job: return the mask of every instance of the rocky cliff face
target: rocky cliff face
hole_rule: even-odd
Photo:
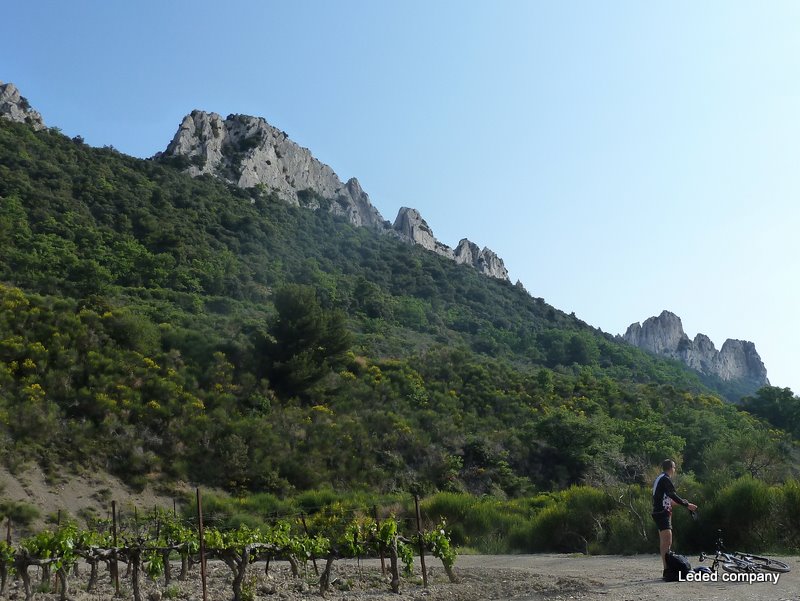
[[[291,141],[286,134],[270,125],[262,118],[231,114],[225,119],[215,113],[194,111],[185,117],[167,149],[158,156],[163,158],[180,157],[188,160],[187,172],[194,176],[209,174],[222,178],[242,188],[261,186],[275,192],[289,203],[311,209],[318,209],[324,206],[332,213],[343,216],[352,224],[369,228],[380,233],[392,232],[401,238],[459,263],[468,264],[487,276],[508,280],[508,274],[502,260],[488,248],[481,250],[465,238],[455,250],[436,240],[430,227],[415,209],[400,208],[393,227],[385,221],[355,178],[343,183],[331,168],[314,158],[310,151]]]
[[[421,216],[417,210],[412,208],[402,207],[399,211],[394,223],[394,228],[401,236],[426,249],[435,252],[454,261],[454,253],[452,249],[441,243],[435,237],[431,229],[427,223]]]
[[[499,279],[508,280],[508,273],[501,258],[488,248],[480,250],[478,246],[467,239],[462,239],[455,250],[437,240],[428,224],[415,209],[404,207],[399,210],[393,228],[403,237],[431,251],[453,260],[459,264],[465,264],[473,267],[483,274]]]
[[[461,240],[454,252],[454,258],[457,263],[470,265],[474,267],[484,274],[498,279],[509,280],[507,268],[506,270],[503,260],[490,249],[486,246],[480,251],[478,246],[465,238]]]
[[[651,317],[641,324],[637,323],[630,325],[622,338],[628,343],[653,353],[679,360],[702,374],[717,377],[724,381],[743,381],[755,387],[768,385],[767,371],[752,342],[730,339],[726,340],[719,352],[711,341],[705,334],[697,334],[692,341],[684,332],[680,318],[671,312],[664,311],[657,317]]]
[[[482,250],[466,239],[462,240],[455,251],[436,240],[429,226],[415,209],[401,208],[393,227],[371,203],[369,197],[354,177],[343,183],[331,168],[313,157],[310,151],[290,140],[287,134],[270,125],[262,118],[243,115],[230,115],[224,119],[216,113],[194,111],[184,118],[166,150],[155,158],[178,158],[185,162],[185,170],[192,176],[208,174],[221,178],[242,188],[261,186],[276,193],[288,203],[311,209],[324,208],[336,215],[342,216],[355,226],[367,227],[379,233],[390,233],[457,262],[469,265],[491,277],[508,280],[508,274],[501,259],[487,247]],[[32,109],[27,101],[13,84],[0,82],[0,116],[15,122],[27,123],[37,131],[46,127],[40,114]]]
[[[219,114],[194,111],[185,117],[173,139],[161,157],[186,157],[190,162],[187,171],[194,176],[209,174],[222,178],[242,188],[249,188],[260,185],[274,191],[289,203],[318,209],[321,201],[327,201],[332,213],[345,216],[354,225],[368,227],[375,230],[385,230],[387,226],[377,209],[371,203],[355,178],[343,183],[330,167],[315,159],[309,150],[290,140],[286,134],[270,125],[262,118],[231,114],[223,120]]]
[[[11,121],[30,124],[36,130],[41,130],[46,127],[40,114],[31,108],[27,100],[22,96],[14,84],[10,83],[3,84],[0,80],[0,116]]]

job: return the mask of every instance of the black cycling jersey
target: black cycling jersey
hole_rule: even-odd
[[[664,511],[671,513],[671,506],[670,499],[683,506],[688,506],[688,501],[683,499],[676,494],[674,485],[670,478],[666,472],[662,472],[655,480],[653,486],[653,512],[656,513]]]

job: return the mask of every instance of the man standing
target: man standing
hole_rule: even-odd
[[[653,509],[652,516],[659,530],[660,546],[660,552],[663,564],[666,570],[666,554],[670,550],[673,539],[671,519],[673,503],[687,507],[689,511],[693,512],[697,509],[696,505],[678,496],[675,491],[675,487],[672,480],[676,472],[676,463],[672,460],[667,458],[662,464],[662,472],[655,480],[653,486]]]

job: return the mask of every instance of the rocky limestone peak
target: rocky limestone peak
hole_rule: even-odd
[[[489,248],[485,246],[482,250],[475,244],[464,237],[459,243],[455,251],[455,259],[457,263],[472,265],[482,273],[498,279],[509,280],[507,269],[505,268],[503,260],[499,257]]]
[[[508,273],[501,258],[488,248],[480,249],[477,245],[465,238],[461,240],[455,250],[440,242],[436,239],[431,228],[416,209],[404,207],[399,210],[393,229],[402,237],[431,251],[446,257],[460,264],[469,265],[485,275],[498,279],[509,280]]]
[[[402,207],[399,211],[394,223],[394,228],[401,236],[422,247],[430,251],[435,252],[450,259],[454,259],[454,255],[453,250],[438,241],[435,237],[431,228],[416,209],[406,207]]]
[[[767,371],[752,342],[733,339],[727,339],[723,345],[717,357],[716,370],[719,376],[724,380],[736,380],[747,379],[765,385],[769,384],[767,377]]]
[[[657,317],[649,317],[643,324],[635,323],[630,326],[623,337],[625,341],[638,347],[656,354],[663,354],[668,351],[673,351],[677,350],[683,339],[689,340],[683,329],[681,320],[677,315],[665,310]]]
[[[350,222],[359,227],[369,227],[379,231],[388,229],[389,225],[383,218],[379,212],[371,203],[368,195],[362,188],[358,180],[354,177],[349,179],[345,185],[346,194],[336,197],[339,202],[332,204],[331,213],[345,215]]]
[[[724,381],[742,381],[756,388],[769,384],[766,369],[752,342],[727,339],[719,352],[709,337],[704,334],[697,334],[692,341],[684,332],[680,318],[669,311],[664,311],[657,317],[651,317],[641,324],[637,323],[631,324],[622,338],[626,342],[655,354],[679,360],[691,368],[705,375],[717,377]]]
[[[438,241],[427,223],[415,209],[402,207],[392,228],[371,203],[369,197],[355,177],[343,183],[331,168],[314,158],[310,151],[293,142],[286,133],[272,126],[262,118],[243,115],[230,115],[224,119],[218,114],[195,110],[183,119],[175,135],[165,151],[156,156],[163,159],[182,158],[184,168],[192,177],[208,174],[221,178],[241,188],[263,186],[291,204],[312,209],[325,208],[334,214],[342,216],[354,225],[367,227],[381,233],[391,233],[449,259],[469,265],[492,277],[508,280],[508,274],[501,259],[487,247],[482,250],[467,240],[462,240],[457,251]]]
[[[479,255],[477,268],[481,273],[497,279],[509,280],[508,273],[503,261],[496,253],[487,247],[484,247]]]
[[[704,334],[698,333],[690,345],[684,344],[684,348],[679,350],[680,359],[690,367],[702,373],[709,374],[714,373],[716,369],[715,365],[715,361],[718,354],[717,349],[709,337]]]
[[[43,121],[41,114],[32,109],[27,99],[21,95],[17,87],[11,83],[4,83],[0,80],[0,116],[13,122],[26,123],[30,124],[34,130],[42,130],[46,127]]]
[[[187,172],[192,175],[212,174],[245,189],[260,185],[274,192],[291,204],[315,208],[326,205],[332,213],[343,216],[356,226],[365,226],[377,230],[386,230],[385,222],[355,178],[343,183],[331,168],[314,158],[310,151],[291,141],[286,133],[270,125],[262,118],[243,115],[230,115],[224,119],[218,114],[195,110],[184,118],[177,132],[161,157],[182,157],[188,160]]]
[[[480,248],[474,243],[465,238],[460,240],[458,245],[455,250],[455,261],[460,264],[467,264],[472,266],[476,266],[478,262],[480,254]]]

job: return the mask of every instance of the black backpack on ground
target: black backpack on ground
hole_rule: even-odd
[[[668,551],[665,557],[667,567],[663,570],[663,580],[670,582],[678,581],[681,577],[685,579],[687,574],[691,571],[691,564],[685,556],[676,554],[671,551]]]

